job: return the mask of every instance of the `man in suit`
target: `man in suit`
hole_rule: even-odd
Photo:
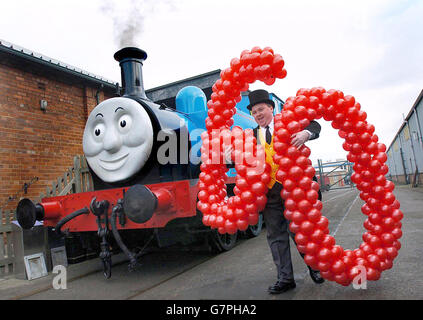
[[[273,162],[272,156],[266,156],[266,160],[272,167],[272,179],[268,186],[269,190],[267,194],[268,201],[263,212],[263,216],[267,231],[267,239],[277,270],[278,281],[268,289],[269,293],[276,294],[284,292],[295,288],[296,284],[294,278],[289,241],[289,234],[293,240],[295,235],[289,231],[289,223],[283,215],[284,209],[284,204],[280,194],[283,187],[281,183],[277,181],[275,176],[277,167]],[[274,101],[270,99],[269,93],[264,90],[254,90],[249,95],[250,104],[247,106],[258,125],[253,131],[258,143],[262,144],[265,148],[267,154],[273,151],[274,107]],[[293,135],[291,141],[292,145],[300,148],[305,142],[318,138],[322,127],[315,121],[311,121],[310,125],[304,130]],[[325,281],[320,275],[319,271],[312,270],[309,266],[309,272],[312,279],[316,283],[321,283]]]

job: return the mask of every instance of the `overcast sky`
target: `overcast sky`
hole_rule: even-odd
[[[262,0],[258,1],[208,0],[82,0],[0,1],[0,39],[2,39],[120,83],[120,69],[112,55],[123,46],[138,46],[149,54],[144,66],[144,82],[147,89],[214,70],[228,68],[231,58],[238,57],[244,49],[269,46],[284,57],[288,76],[270,87],[258,82],[250,86],[250,89],[264,88],[284,99],[296,94],[298,89],[322,86],[327,89],[337,89],[354,96],[368,115],[368,121],[374,125],[381,141],[389,146],[403,121],[423,87],[423,1],[402,0],[306,1]],[[335,160],[346,156],[340,139],[328,123],[321,119],[322,130],[321,139],[308,143],[312,150],[311,159]]]

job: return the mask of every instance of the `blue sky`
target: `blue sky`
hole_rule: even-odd
[[[304,87],[322,86],[327,89],[338,89],[354,96],[368,115],[368,121],[373,124],[382,142],[389,146],[401,124],[423,87],[423,44],[421,33],[423,29],[423,1],[378,0],[332,1],[302,1],[263,0],[259,1],[187,0],[103,0],[64,0],[60,1],[44,0],[35,1],[15,0],[0,3],[0,38],[120,83],[120,70],[112,55],[121,47],[119,41],[126,24],[136,20],[134,37],[125,39],[127,45],[135,45],[147,51],[149,56],[144,67],[145,88],[150,88],[217,69],[227,68],[231,59],[238,56],[245,49],[250,49],[255,46],[269,46],[284,57],[288,76],[269,87],[260,83],[252,84],[251,89],[264,88],[275,93],[283,99],[296,94],[297,90]],[[312,150],[311,159],[335,160],[346,156],[341,146],[343,142],[329,124],[321,119],[323,129],[320,139],[309,144]]]

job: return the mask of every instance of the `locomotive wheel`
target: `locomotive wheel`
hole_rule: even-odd
[[[257,224],[253,226],[249,226],[245,233],[248,238],[251,238],[256,237],[261,233],[263,225],[263,215],[261,212],[259,215],[259,220]]]
[[[211,235],[211,243],[213,251],[220,252],[218,253],[223,252],[231,250],[236,244],[237,238],[237,233],[233,234],[234,235],[226,234],[221,234],[216,230],[212,230]]]

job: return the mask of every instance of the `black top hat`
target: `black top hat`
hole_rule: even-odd
[[[265,90],[261,89],[257,90],[256,90],[249,93],[249,99],[250,103],[247,107],[247,109],[251,111],[253,106],[259,103],[265,103],[270,104],[274,109],[275,105],[274,101],[270,99],[269,93]]]

